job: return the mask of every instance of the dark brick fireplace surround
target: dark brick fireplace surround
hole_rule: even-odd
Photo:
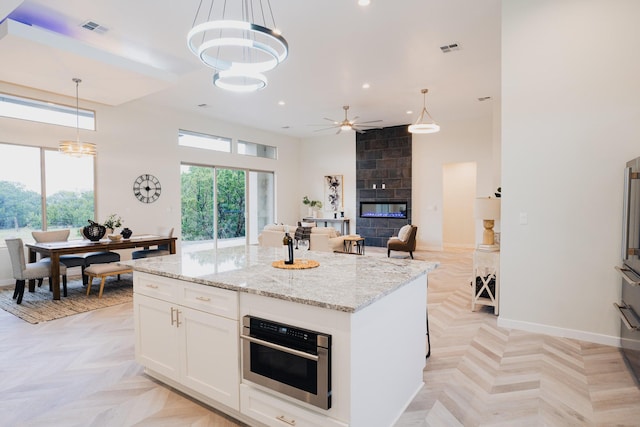
[[[412,202],[411,198],[412,176],[412,156],[411,135],[407,129],[407,125],[372,130],[356,135],[356,187],[357,231],[365,240],[367,246],[385,247],[389,237],[396,235],[401,226],[411,223]],[[360,218],[360,202],[407,202],[407,219],[389,218]]]

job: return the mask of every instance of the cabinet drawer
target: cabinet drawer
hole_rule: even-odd
[[[156,298],[171,302],[175,302],[179,294],[179,282],[173,279],[155,275],[139,272],[134,273],[134,292]]]
[[[318,413],[310,411],[244,384],[240,385],[240,397],[241,413],[269,426],[276,427],[347,427],[348,425]]]
[[[237,292],[204,285],[182,282],[180,304],[198,310],[236,320],[238,319],[238,297]]]

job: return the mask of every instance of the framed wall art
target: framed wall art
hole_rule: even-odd
[[[339,211],[343,205],[343,175],[328,175],[324,177],[324,194],[325,206],[327,210],[335,212]]]

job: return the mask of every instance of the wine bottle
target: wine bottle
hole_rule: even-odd
[[[285,264],[289,265],[294,264],[293,245],[293,240],[289,234],[287,230],[283,239],[283,248],[285,252],[284,260],[284,264]]]

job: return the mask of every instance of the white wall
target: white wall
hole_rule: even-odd
[[[620,323],[611,304],[618,300],[620,280],[613,268],[620,263],[623,167],[626,161],[640,155],[640,82],[638,78],[640,42],[637,19],[640,14],[640,2],[633,0],[537,0],[511,0],[502,3],[502,175],[503,181],[501,255],[501,300],[500,325],[580,338],[615,345]],[[528,215],[528,225],[519,225],[520,212]]]
[[[499,159],[499,153],[495,153],[495,139],[500,137],[495,135],[493,119],[484,119],[450,122],[440,122],[441,132],[434,134],[413,134],[412,139],[412,169],[413,179],[412,194],[413,208],[412,223],[418,226],[417,245],[418,249],[443,250],[443,171],[444,165],[455,163],[475,162],[477,167],[476,186],[476,195],[484,197],[492,195],[500,184],[499,164],[495,163],[495,159]],[[500,230],[500,225],[497,220],[495,230]]]
[[[345,217],[350,218],[351,233],[356,233],[357,221],[356,196],[356,167],[355,132],[342,132],[336,136],[335,132],[328,132],[328,134],[302,140],[300,151],[300,157],[297,161],[298,169],[297,178],[300,182],[300,191],[296,198],[296,211],[301,219],[308,214],[306,206],[302,204],[302,199],[306,194],[310,199],[324,201],[324,176],[339,174],[343,175]],[[324,204],[322,215],[333,217],[333,214],[325,210],[327,204]]]
[[[136,233],[155,232],[156,227],[170,224],[175,227],[174,235],[180,236],[180,161],[198,164],[246,168],[276,172],[276,219],[290,224],[298,220],[299,200],[299,177],[297,167],[300,143],[298,139],[206,118],[197,114],[187,114],[175,111],[160,111],[141,101],[112,107],[80,101],[80,107],[96,110],[97,128],[95,132],[81,130],[81,140],[97,143],[98,153],[96,160],[96,218],[103,221],[108,214],[116,212],[122,216],[126,225]],[[178,128],[277,146],[279,158],[275,160],[204,151],[177,146]],[[12,119],[0,118],[0,142],[57,148],[59,140],[75,137],[75,129]],[[141,173],[150,173],[159,178],[163,188],[161,197],[154,204],[144,204],[134,198],[132,188],[133,182]],[[0,92],[74,105],[76,100],[0,82]],[[13,282],[6,248],[0,248],[0,284]]]

